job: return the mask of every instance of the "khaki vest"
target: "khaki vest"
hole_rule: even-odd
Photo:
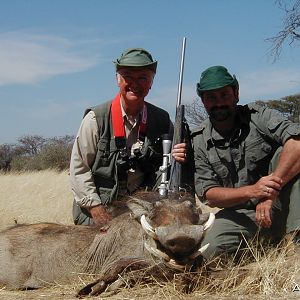
[[[100,135],[100,138],[97,147],[97,152],[95,161],[92,167],[92,173],[94,177],[95,184],[102,203],[106,204],[110,203],[118,197],[119,177],[120,172],[117,162],[121,160],[120,149],[117,148],[114,137],[111,116],[111,101],[105,103],[86,110],[85,115],[91,110],[95,113]],[[161,135],[169,133],[170,123],[170,119],[167,112],[149,103],[145,102],[147,109],[147,128],[145,140],[142,150],[142,156],[139,160],[139,166],[145,175],[145,179],[143,185],[152,187],[155,185],[156,177],[156,173],[162,163],[162,150]]]

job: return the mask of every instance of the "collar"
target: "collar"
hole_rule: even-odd
[[[120,94],[118,94],[113,100],[111,105],[112,123],[115,140],[116,140],[117,148],[125,148],[124,144],[126,144],[126,140],[125,142],[126,137],[124,125],[125,117],[128,118],[122,106]],[[140,119],[139,117],[139,113],[137,117],[139,118],[140,122],[139,123],[138,136],[143,140],[146,134],[147,124],[147,107],[145,103],[144,103]]]
[[[238,105],[237,108],[237,122],[235,123],[239,124],[239,126],[233,129],[233,133],[230,139],[226,138],[224,138],[221,134],[216,131],[212,125],[212,122],[208,119],[209,120],[206,128],[207,130],[207,135],[205,135],[205,140],[207,148],[213,147],[216,146],[227,147],[229,146],[240,138],[243,130],[249,126],[250,115],[246,113],[245,108],[245,106],[242,106]]]
[[[139,120],[141,113],[142,115],[142,109],[137,115],[133,116],[128,116],[125,111],[122,104],[121,98],[120,96],[120,101],[121,111],[123,119],[127,118],[125,119],[132,124],[136,124]]]

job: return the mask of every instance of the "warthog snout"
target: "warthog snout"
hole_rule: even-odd
[[[186,255],[190,254],[195,251],[195,249],[200,243],[203,237],[204,230],[202,225],[184,225],[180,226],[172,226],[160,227],[156,228],[157,239],[162,246],[170,251],[175,255]]]
[[[179,268],[184,265],[192,265],[195,259],[203,253],[207,249],[208,245],[201,246],[201,241],[203,240],[205,233],[212,225],[214,221],[214,214],[202,214],[201,210],[197,209],[190,201],[177,201],[163,200],[156,203],[148,216],[142,215],[141,220],[141,225],[149,237],[149,240],[145,244],[146,249],[151,253],[167,262],[172,261],[172,266]]]

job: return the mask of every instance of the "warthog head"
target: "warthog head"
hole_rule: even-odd
[[[131,210],[135,218],[139,220],[146,234],[144,245],[147,250],[153,255],[161,259],[169,266],[176,269],[183,270],[188,266],[192,265],[196,258],[204,252],[209,245],[200,246],[206,231],[210,228],[214,221],[214,214],[202,214],[201,208],[196,208],[194,204],[188,200],[172,200],[166,199],[152,203],[143,201],[134,198],[126,204]]]

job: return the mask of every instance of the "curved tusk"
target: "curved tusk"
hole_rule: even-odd
[[[140,219],[140,224],[141,222],[142,227],[147,234],[154,239],[158,240],[157,239],[157,236],[155,232],[155,230],[147,221],[145,215],[142,215]]]
[[[199,256],[202,255],[203,252],[206,251],[207,247],[208,248],[210,244],[208,242],[207,244],[198,249],[198,250],[189,256],[189,258],[194,260],[195,259]]]
[[[171,259],[170,261],[166,263],[167,266],[173,269],[180,270],[180,271],[184,271],[186,269],[186,265],[181,265],[177,263],[174,259]]]
[[[144,242],[144,245],[148,252],[159,258],[160,258],[168,262],[169,260],[170,262],[170,257],[165,253],[156,248],[155,248],[151,246],[146,242]]]
[[[210,213],[208,221],[204,224],[204,231],[208,230],[213,224],[215,220],[215,215],[212,213]]]

